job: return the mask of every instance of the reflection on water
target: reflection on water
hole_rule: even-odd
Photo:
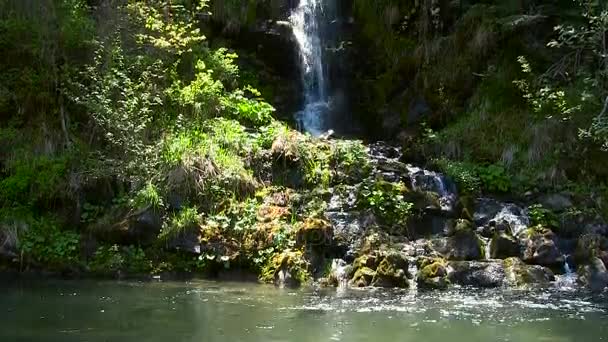
[[[221,284],[209,282],[175,283],[150,283],[71,281],[24,282],[19,284],[0,285],[0,341],[256,341],[383,341],[388,340],[442,342],[479,341],[599,341],[608,339],[607,311],[608,303],[605,297],[594,297],[581,293],[550,291],[527,292],[504,290],[459,290],[427,293],[379,291],[289,290],[251,284]]]

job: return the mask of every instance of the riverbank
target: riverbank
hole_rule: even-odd
[[[316,282],[327,286],[444,289],[454,286],[513,288],[550,287],[559,276],[577,280],[570,283],[602,292],[608,283],[608,273],[603,265],[607,249],[605,236],[608,226],[596,217],[573,214],[574,205],[567,195],[528,194],[519,198],[492,197],[480,177],[470,173],[456,173],[440,163],[433,164],[435,171],[408,164],[400,149],[381,142],[365,145],[361,142],[316,138],[286,129],[274,137],[251,158],[255,178],[235,178],[235,184],[252,184],[238,197],[221,199],[214,214],[202,214],[180,204],[199,197],[190,191],[196,184],[173,187],[170,193],[159,193],[152,187],[146,195],[150,202],[130,202],[97,209],[87,220],[86,228],[79,235],[58,230],[57,236],[36,235],[18,245],[4,245],[5,256],[12,252],[11,266],[21,270],[40,269],[66,274],[122,278],[142,275],[172,279],[176,275],[202,275],[211,277],[236,271],[255,279],[282,287],[296,287]],[[251,145],[259,136],[243,132],[237,139]],[[452,171],[451,178],[438,170]],[[19,246],[31,252],[20,253]],[[477,183],[477,188],[466,187]]]

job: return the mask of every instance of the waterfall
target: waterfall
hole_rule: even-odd
[[[293,32],[299,48],[303,89],[304,93],[304,108],[295,115],[301,129],[314,135],[321,135],[326,128],[324,122],[324,116],[330,109],[330,101],[328,93],[325,70],[323,60],[322,21],[325,16],[324,11],[327,6],[326,2],[332,0],[300,0],[299,5],[291,12],[290,21],[293,28]]]

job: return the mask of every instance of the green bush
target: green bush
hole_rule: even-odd
[[[144,274],[150,272],[152,268],[151,262],[148,259],[144,251],[139,247],[132,246],[120,247],[117,244],[112,246],[102,246],[98,248],[89,264],[90,270],[95,273],[102,274],[116,274],[122,272],[129,274]]]
[[[493,164],[491,165],[478,167],[477,172],[478,170],[479,177],[482,182],[484,189],[490,192],[499,193],[504,193],[509,191],[511,187],[511,182],[510,177],[507,173],[506,169],[502,166],[497,164]]]
[[[63,269],[77,265],[79,258],[79,245],[80,237],[77,233],[70,231],[64,231],[59,228],[56,222],[51,219],[39,219],[30,223],[29,227],[20,238],[20,243],[19,247],[25,257],[36,263],[42,264],[45,267],[53,269]]]
[[[478,195],[481,191],[481,181],[477,173],[477,169],[475,165],[470,163],[454,161],[446,159],[438,159],[432,161],[432,166],[438,169],[442,173],[453,180],[462,194],[473,195]]]
[[[404,196],[408,190],[403,183],[392,183],[381,180],[366,180],[361,186],[357,195],[357,206],[362,209],[370,209],[382,220],[387,224],[405,226],[412,213],[413,204],[406,201]]]
[[[540,204],[536,204],[528,207],[528,214],[530,218],[530,224],[533,226],[539,226],[549,228],[555,228],[559,226],[559,221],[556,215],[550,210],[545,208]]]

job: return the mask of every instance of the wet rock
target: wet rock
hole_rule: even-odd
[[[451,283],[466,286],[471,286],[489,288],[499,287],[503,285],[505,274],[504,268],[502,262],[482,262],[460,261],[451,261],[448,265],[448,278]]]
[[[417,286],[422,289],[445,289],[448,287],[449,283],[447,267],[445,260],[438,258],[424,258],[424,257],[417,260],[418,271],[416,280],[417,282]]]
[[[391,288],[396,287],[403,288],[408,287],[408,262],[403,255],[396,253],[392,253],[385,256],[376,269],[376,272],[372,280],[372,286],[381,287],[386,287]]]
[[[475,205],[474,222],[477,227],[492,226],[496,226],[500,223],[501,225],[503,221],[508,223],[513,235],[517,236],[522,231],[526,229],[530,225],[528,216],[524,208],[513,203],[507,203],[488,198],[481,198],[476,201]]]
[[[455,220],[451,218],[440,215],[436,215],[431,213],[425,213],[422,215],[414,215],[408,222],[408,233],[410,234],[410,238],[426,237],[434,235],[443,235],[452,230],[455,224]]]
[[[349,284],[353,287],[365,287],[370,286],[374,277],[376,272],[370,268],[366,267],[363,267],[356,270]]]
[[[447,239],[447,247],[446,257],[450,260],[478,260],[483,258],[483,243],[473,229],[472,225],[469,221],[461,220],[457,223],[455,231]]]
[[[521,234],[520,238],[524,246],[523,259],[526,263],[552,267],[559,267],[563,266],[564,260],[563,254],[559,250],[555,241],[556,237],[550,229],[542,228],[531,228]]]
[[[503,262],[505,273],[505,280],[506,284],[513,287],[534,286],[546,286],[556,279],[553,273],[549,268],[538,265],[526,265],[521,259],[512,257],[504,260]]]
[[[597,234],[585,234],[578,240],[574,255],[575,261],[580,264],[585,264],[589,262],[595,258],[601,256],[604,251],[608,251],[608,239],[601,235]]]
[[[608,285],[608,271],[604,263],[601,259],[597,258],[592,258],[588,264],[583,265],[579,267],[578,274],[579,272],[578,282],[583,285],[587,287],[594,292],[600,292],[604,290]]]
[[[458,198],[457,193],[457,187],[453,182],[443,175],[432,171],[426,170],[411,166],[407,166],[410,173],[409,177],[411,182],[412,189],[422,193],[432,193],[434,205],[439,207],[439,210],[450,216],[454,215]]]
[[[490,257],[493,259],[505,259],[509,257],[521,257],[521,247],[518,240],[514,237],[503,231],[504,232],[496,232],[490,243]]]
[[[151,209],[147,209],[139,213],[138,213],[131,218],[128,231],[127,233],[130,241],[136,242],[136,244],[146,246],[152,244],[156,239],[162,228],[162,221],[159,213]]]

